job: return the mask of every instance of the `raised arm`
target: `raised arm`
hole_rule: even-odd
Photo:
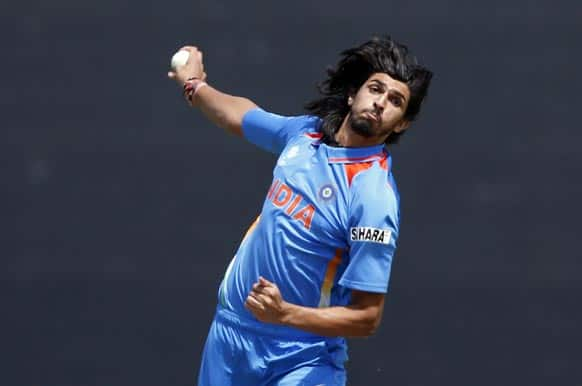
[[[168,73],[168,77],[175,80],[182,88],[189,79],[194,81],[196,87],[196,91],[192,98],[192,106],[199,108],[206,117],[217,126],[237,135],[242,136],[242,120],[245,113],[258,106],[250,100],[246,98],[234,96],[221,92],[211,86],[206,84],[206,73],[204,69],[202,52],[197,48],[193,46],[185,46],[180,49],[190,53],[187,63]]]

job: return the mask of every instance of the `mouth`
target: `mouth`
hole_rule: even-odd
[[[379,118],[375,113],[367,111],[368,112],[364,112],[364,116],[369,119],[377,123],[379,122]]]

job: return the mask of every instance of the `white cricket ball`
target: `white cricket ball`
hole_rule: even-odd
[[[181,50],[177,52],[176,52],[171,59],[171,68],[175,71],[178,67],[183,66],[186,64],[189,57],[189,52],[185,50]]]

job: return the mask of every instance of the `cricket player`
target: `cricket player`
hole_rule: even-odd
[[[380,324],[399,228],[399,196],[392,171],[392,161],[387,146],[396,142],[417,116],[430,84],[432,73],[418,63],[405,46],[388,37],[379,37],[343,52],[336,66],[328,70],[327,77],[320,85],[321,98],[306,104],[307,115],[287,117],[267,112],[248,99],[224,94],[207,83],[202,52],[194,46],[182,47],[190,54],[187,62],[167,74],[180,85],[189,104],[198,109],[213,123],[278,156],[262,210],[247,232],[226,271],[218,292],[218,305],[205,345],[198,381],[200,386],[321,385],[345,385],[347,352],[345,337],[364,337],[372,335]]]

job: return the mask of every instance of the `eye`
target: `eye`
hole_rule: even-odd
[[[397,107],[401,107],[402,105],[402,99],[398,97],[394,96],[391,96],[390,99],[389,99],[392,104]]]
[[[374,93],[378,93],[382,91],[380,87],[376,85],[371,85],[369,89],[370,89],[370,91]]]

